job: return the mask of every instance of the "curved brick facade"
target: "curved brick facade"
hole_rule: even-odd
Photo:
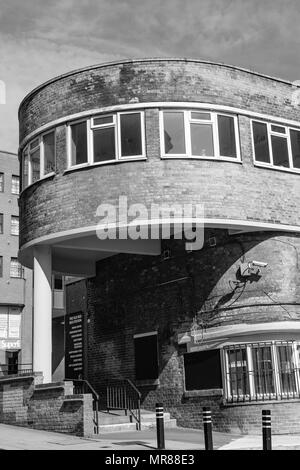
[[[299,263],[300,243],[300,216],[299,169],[284,171],[280,168],[259,166],[254,163],[251,123],[252,119],[296,129],[300,127],[299,108],[293,104],[294,86],[287,82],[233,67],[201,61],[150,59],[97,66],[81,70],[53,79],[35,90],[24,99],[20,107],[20,156],[28,144],[41,133],[56,128],[56,159],[53,173],[25,188],[20,197],[21,223],[20,256],[25,265],[32,265],[32,247],[41,242],[53,246],[53,260],[60,255],[54,241],[68,232],[68,242],[77,241],[81,233],[97,224],[96,210],[100,203],[117,204],[119,196],[128,196],[128,205],[142,202],[148,209],[152,203],[203,204],[206,223],[204,248],[197,253],[186,253],[183,242],[175,241],[162,242],[162,251],[170,249],[170,257],[118,254],[96,263],[97,275],[86,283],[88,307],[80,306],[89,316],[89,379],[99,391],[103,386],[103,374],[107,380],[125,377],[135,380],[133,335],[157,331],[159,350],[159,383],[141,384],[144,405],[152,408],[157,400],[162,400],[183,425],[199,426],[201,407],[211,403],[218,429],[239,429],[246,432],[256,430],[261,418],[256,415],[263,405],[257,397],[260,379],[250,375],[250,390],[256,390],[255,405],[248,408],[226,402],[225,397],[226,380],[225,351],[222,360],[223,373],[221,390],[203,390],[199,393],[188,393],[185,382],[184,355],[197,351],[226,348],[231,344],[273,343],[272,354],[277,356],[273,380],[281,395],[281,402],[273,405],[284,415],[286,397],[292,399],[299,415],[299,385],[289,384],[291,395],[284,395],[286,377],[277,364],[283,362],[280,342],[284,342],[288,354],[289,342],[299,343],[300,295]],[[145,145],[145,158],[138,161],[121,161],[105,164],[68,168],[67,126],[76,119],[126,110],[144,111]],[[236,119],[241,160],[177,158],[161,158],[160,109],[177,108],[183,110],[202,108],[207,111],[228,113]],[[241,264],[253,260],[263,261],[268,264],[260,272],[245,279],[239,270]],[[195,318],[204,336],[193,351],[184,337],[189,335]],[[251,364],[247,364],[247,375],[255,360],[269,362],[245,347]],[[229,234],[229,228],[245,229],[243,234]],[[253,411],[252,425],[245,422],[245,415]],[[69,296],[76,298],[76,286],[69,288]],[[243,358],[235,361],[235,367],[246,362]],[[299,425],[295,422],[292,430],[299,432]],[[70,251],[76,262],[76,253]]]

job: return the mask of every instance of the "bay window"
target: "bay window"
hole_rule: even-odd
[[[21,166],[22,182],[22,189],[25,189],[29,185],[48,175],[53,173],[55,169],[55,131],[51,131],[40,136],[32,140],[23,150]]]
[[[252,127],[254,150],[254,160],[259,165],[285,169],[300,170],[300,130],[295,129],[280,125],[260,121],[252,120]]]
[[[227,402],[233,402],[274,399],[295,398],[300,396],[299,355],[299,345],[293,341],[283,342],[272,341],[265,343],[250,343],[242,345],[233,345],[224,347],[225,383],[225,394]]]
[[[161,111],[161,130],[162,152],[163,157],[213,158],[237,161],[239,160],[237,121],[236,116],[204,111],[172,110]]]

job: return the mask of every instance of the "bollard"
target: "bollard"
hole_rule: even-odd
[[[263,450],[272,450],[271,431],[271,411],[269,410],[262,410],[262,423],[263,443]]]
[[[157,438],[157,448],[160,449],[165,449],[164,425],[164,415],[163,406],[161,403],[157,403],[156,406],[156,418]]]
[[[205,446],[205,450],[213,450],[212,426],[212,424],[211,411],[209,407],[204,407],[203,410],[203,418],[204,432]]]

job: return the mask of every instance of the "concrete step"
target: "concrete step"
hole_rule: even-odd
[[[156,428],[156,421],[142,421],[141,424],[141,430]],[[177,427],[177,423],[176,419],[171,419],[167,420],[164,420],[164,427],[167,428],[173,428]]]
[[[98,428],[98,434],[105,433],[110,433],[121,432],[126,431],[126,432],[130,431],[134,431],[138,428],[136,428],[136,423],[132,423],[126,422],[128,423],[113,424],[99,425]]]

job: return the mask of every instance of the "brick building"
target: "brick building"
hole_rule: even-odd
[[[85,278],[67,286],[67,321],[69,329],[78,328],[67,345],[66,355],[68,376],[85,376],[98,391],[104,391],[107,384],[126,378],[135,383],[142,395],[143,407],[151,409],[159,399],[181,425],[196,427],[201,426],[201,406],[211,405],[216,429],[252,432],[260,428],[261,408],[272,408],[276,432],[299,431],[300,403],[299,353],[300,349],[300,293],[299,280],[300,222],[299,210],[300,144],[300,112],[295,96],[299,91],[289,82],[232,66],[197,60],[173,59],[145,59],[94,66],[68,73],[48,81],[26,96],[20,106],[20,156],[22,172],[20,260],[35,271],[34,370],[43,372],[46,381],[51,381],[51,274],[57,272]],[[152,205],[202,206],[204,211],[201,218],[190,217],[196,230],[204,224],[203,248],[195,250],[181,238],[173,223],[171,237],[152,237],[151,226],[160,230],[168,225],[168,218],[149,218],[143,226],[150,236],[120,237],[121,227],[115,227],[116,239],[98,239],[97,234],[101,204],[120,208],[120,198],[124,197],[136,216],[144,207],[150,215]]]
[[[0,375],[30,368],[32,363],[32,329],[31,325],[32,319],[32,279],[31,270],[22,267],[18,260],[19,212],[18,202],[19,192],[19,164],[17,155],[9,152],[0,151]]]

